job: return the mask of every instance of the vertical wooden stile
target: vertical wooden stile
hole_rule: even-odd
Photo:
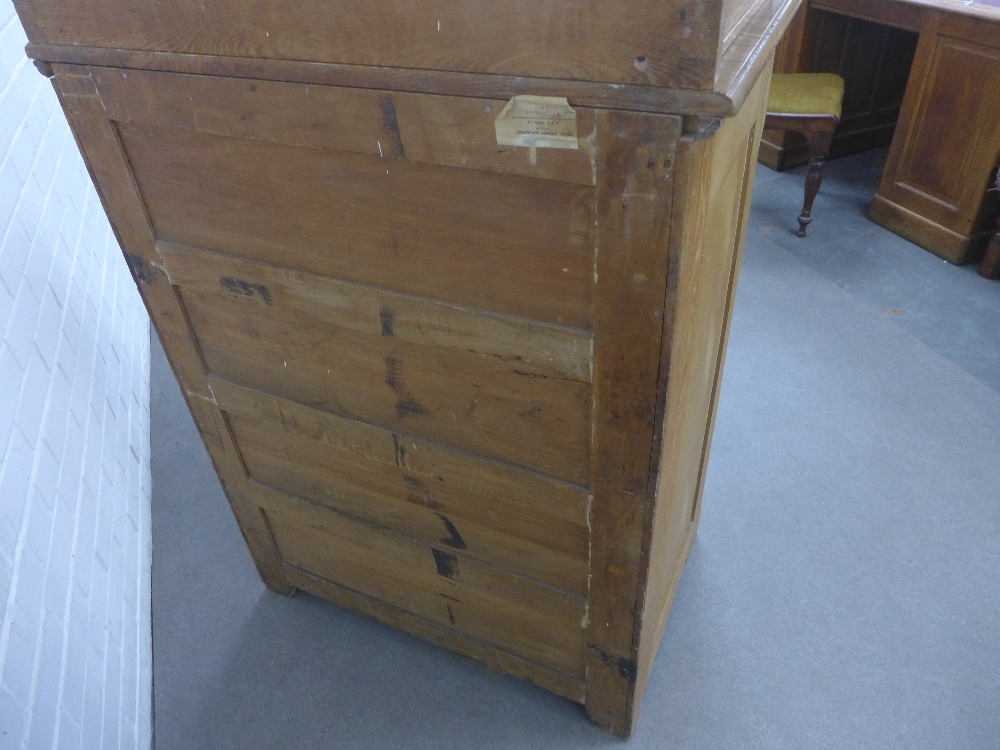
[[[106,114],[89,69],[55,64],[53,85],[116,236],[175,374],[182,385],[182,392],[218,474],[232,510],[264,583],[279,594],[292,595],[295,590],[283,573],[274,540],[254,499],[240,458],[224,416],[216,404],[185,313],[167,276],[157,251],[155,237],[133,179],[116,130]]]
[[[587,710],[592,721],[619,735],[631,733],[631,706],[636,677],[638,643],[634,629],[644,526],[647,517],[664,307],[667,277],[672,189],[677,144],[682,124],[680,118],[619,112],[602,112],[598,119],[596,287],[594,337],[594,442],[591,472],[591,572],[587,640]]]

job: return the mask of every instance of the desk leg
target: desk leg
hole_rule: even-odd
[[[998,217],[997,224],[997,232],[994,234],[989,243],[979,266],[978,271],[981,276],[988,279],[1000,279],[1000,217]]]

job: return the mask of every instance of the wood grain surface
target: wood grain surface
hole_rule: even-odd
[[[129,161],[158,237],[183,244],[441,300],[581,328],[590,328],[593,261],[593,188],[566,183],[434,166],[397,159],[127,124],[119,128]],[[381,135],[380,127],[369,135],[374,144]]]
[[[979,259],[992,233],[992,217],[988,214],[985,193],[1000,162],[1000,86],[983,86],[984,81],[1000,81],[1000,22],[964,17],[939,17],[921,36],[900,117],[899,136],[894,139],[878,193],[869,213],[873,219],[954,263],[965,264]]]
[[[688,3],[681,0],[637,0],[625,6],[611,0],[596,0],[583,6],[551,0],[511,0],[505,3],[440,0],[412,0],[404,5],[388,0],[344,0],[338,3],[249,0],[180,0],[138,5],[115,2],[17,0],[16,7],[32,42],[52,45],[101,47],[280,60],[297,60],[417,69],[502,74],[690,88],[711,88],[719,43],[721,3]]]
[[[494,74],[484,74],[329,63],[301,60],[266,60],[241,57],[30,43],[25,47],[28,56],[42,65],[59,63],[246,79],[411,93],[495,99],[503,102],[521,94],[568,97],[574,106],[710,116],[729,116],[739,109],[743,100],[730,98],[736,82],[729,78],[715,89],[667,88],[638,84],[627,84]],[[727,53],[727,69],[733,74],[754,52],[744,46],[737,56],[747,55],[739,64]],[[801,0],[779,0],[794,9]],[[750,72],[759,75],[760,70],[753,66]]]
[[[88,70],[55,65],[53,84],[118,241],[176,376],[200,434],[209,452],[229,503],[263,581],[273,590],[288,595],[295,592],[282,570],[278,551],[250,491],[245,471],[224,417],[213,404],[203,363],[193,343],[194,339],[181,303],[163,271],[155,243],[155,237],[113,124],[108,120]]]
[[[535,164],[531,164],[523,150],[496,145],[494,122],[507,100],[356,89],[201,75],[177,75],[155,71],[94,68],[93,77],[109,118],[117,122],[361,154],[467,169],[528,176],[587,185],[595,183],[590,136],[595,128],[593,110],[575,107],[578,131],[583,137],[578,150],[542,149]]]
[[[489,667],[522,679],[577,703],[584,702],[584,680],[544,666],[505,650],[486,640],[475,638],[449,626],[438,623],[409,611],[350,589],[302,570],[286,563],[284,569],[289,580],[297,588],[374,619],[450,650],[463,654]]]
[[[672,335],[664,348],[665,396],[662,432],[651,515],[646,527],[648,556],[642,582],[644,587],[639,619],[636,702],[641,701],[686,557],[697,527],[722,374],[752,191],[756,153],[765,113],[769,81],[768,74],[757,83],[740,115],[725,122],[713,138],[706,141],[681,140],[671,243],[677,254],[675,285],[667,301],[672,310]]]
[[[432,546],[353,519],[265,487],[254,488],[285,562],[335,582],[342,586],[406,610],[444,626],[448,625],[567,675],[579,677],[583,674],[583,631],[580,626],[585,606],[583,600],[457,555],[445,546]]]
[[[428,542],[446,545],[461,555],[476,558],[583,596],[587,593],[588,536],[586,512],[587,496],[583,489],[485,461],[445,447],[322,412],[214,378],[211,386],[232,427],[251,479]]]
[[[561,152],[497,146],[492,123],[503,100],[466,91],[461,96],[274,79],[300,64],[226,67],[258,76],[211,75],[216,57],[184,72],[55,64],[58,91],[263,579],[278,592],[305,589],[582,702],[594,723],[620,736],[629,736],[697,518],[755,155],[774,32],[795,0],[731,4],[732,39],[725,53],[726,81],[749,105],[727,124],[670,114],[577,107],[578,149]],[[229,40],[210,30],[223,0],[212,1],[205,30],[182,39],[171,26],[150,26],[162,7],[141,8],[122,28],[135,23],[137,50],[159,43],[183,54],[205,43],[222,55],[306,52],[330,31],[298,32],[312,5],[291,9],[273,42],[246,42],[237,11]],[[48,16],[21,0],[34,19],[33,42],[52,19],[75,19],[75,0]],[[687,23],[722,22],[719,4],[706,4],[686,15]],[[100,9],[73,31],[81,41],[104,17]],[[405,72],[368,81],[414,83],[414,72]],[[657,60],[648,58],[647,82],[658,76]]]
[[[555,375],[543,367],[446,348],[398,341],[393,337],[354,332],[322,317],[321,311],[300,317],[273,304],[256,304],[221,290],[210,296],[181,290],[182,299],[209,372],[311,406],[406,432],[569,481],[583,483],[589,461],[591,386],[586,383]]]
[[[353,332],[390,338],[396,341],[462,351],[490,359],[515,362],[543,369],[555,376],[583,382],[591,382],[591,336],[585,332],[477,310],[295,270],[286,267],[255,262],[161,241],[157,247],[172,284],[192,294],[231,296],[232,301],[271,309],[293,317],[317,316]]]
[[[591,584],[587,636],[587,710],[591,720],[617,734],[630,734],[636,671],[634,626],[653,449],[664,303],[668,277],[670,223],[677,144],[682,132],[681,118],[605,112],[599,115],[598,160],[598,245],[594,343],[594,441],[590,481],[593,500],[591,511]]]

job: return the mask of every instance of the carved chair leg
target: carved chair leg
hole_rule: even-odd
[[[813,204],[821,186],[823,169],[832,141],[832,131],[814,132],[810,138],[810,160],[805,183],[805,193],[802,211],[798,218],[799,228],[795,234],[799,237],[805,237],[808,225],[812,222],[811,212]]]

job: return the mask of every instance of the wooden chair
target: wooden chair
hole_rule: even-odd
[[[811,222],[812,207],[822,181],[822,170],[832,142],[833,133],[840,119],[845,80],[836,74],[818,73],[773,74],[764,129],[788,130],[800,133],[807,139],[810,147],[810,159],[805,184],[805,193],[802,211],[798,218],[799,226],[797,236],[805,238],[807,227]]]

